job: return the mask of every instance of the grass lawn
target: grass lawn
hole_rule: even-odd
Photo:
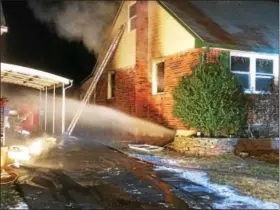
[[[15,207],[22,199],[20,197],[13,184],[9,184],[5,185],[1,185],[0,195],[0,209],[3,210],[4,210]]]
[[[238,157],[232,156],[221,156],[223,157],[211,158],[203,159],[199,160],[201,167],[206,168],[216,169],[217,172],[211,170],[208,174],[212,181],[218,183],[223,184],[227,184],[232,186],[239,190],[243,194],[250,195],[263,200],[271,202],[279,203],[279,166],[274,164],[270,164],[263,162],[255,160],[249,159],[243,159]],[[219,170],[227,172],[227,171],[231,173],[218,173]]]
[[[175,159],[179,165],[183,167],[196,168],[200,168],[208,173],[211,180],[215,183],[231,185],[238,190],[243,194],[253,196],[262,200],[272,202],[279,203],[279,165],[275,164],[271,164],[253,159],[249,158],[244,159],[233,155],[228,155],[216,157],[188,157],[172,151],[167,151],[157,155],[163,158]]]

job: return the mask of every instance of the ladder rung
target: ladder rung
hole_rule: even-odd
[[[124,31],[124,26],[122,26],[119,30],[118,34],[115,37],[112,43],[106,53],[99,67],[97,64],[97,68],[96,72],[93,77],[92,81],[84,97],[81,102],[81,105],[76,113],[73,118],[67,130],[67,134],[70,135],[71,135],[72,132],[82,113],[89,99],[96,87],[96,85],[100,78],[105,68],[115,49],[120,40],[121,37]]]

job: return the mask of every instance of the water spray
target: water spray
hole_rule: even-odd
[[[97,67],[95,75],[93,77],[91,84],[84,97],[79,108],[71,122],[67,130],[66,135],[72,136],[71,135],[76,125],[88,102],[90,97],[95,89],[98,82],[106,66],[114,52],[124,32],[125,27],[126,26],[122,25],[119,30],[112,43],[104,56],[104,58],[100,64],[101,65],[97,65]]]

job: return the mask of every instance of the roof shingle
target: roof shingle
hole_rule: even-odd
[[[206,42],[223,46],[233,46],[238,49],[244,49],[261,52],[279,53],[279,6],[278,2],[265,0],[261,1],[214,1],[190,0],[186,1],[172,0],[164,0],[159,2],[182,23],[201,39]]]

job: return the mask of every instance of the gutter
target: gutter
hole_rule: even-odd
[[[238,45],[222,44],[212,43],[208,42],[204,42],[206,48],[207,47],[221,49],[225,50],[229,50],[244,51],[258,53],[275,54],[279,54],[279,50],[275,50],[267,49],[255,48],[254,50],[254,47],[242,46]]]
[[[65,90],[65,91],[73,86],[73,80],[71,80],[70,83],[70,85],[64,88]]]

